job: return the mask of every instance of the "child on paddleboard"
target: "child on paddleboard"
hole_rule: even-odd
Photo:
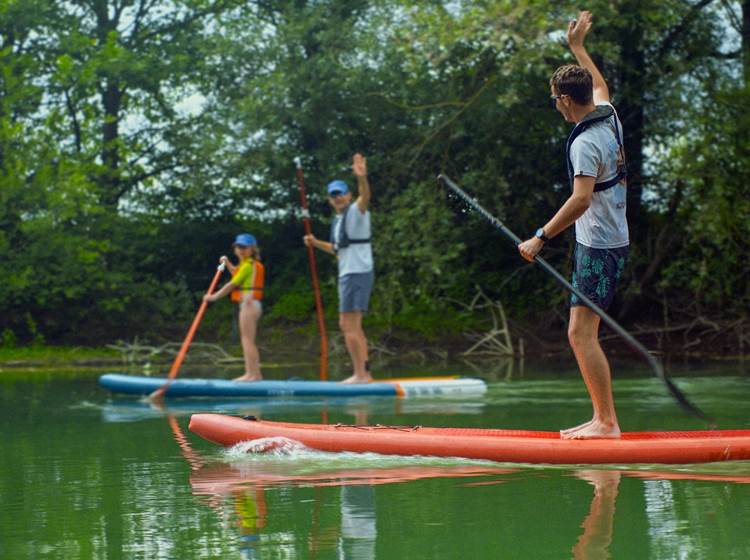
[[[259,352],[255,343],[257,324],[262,314],[262,301],[264,281],[264,267],[260,261],[260,254],[255,237],[247,232],[237,235],[233,245],[234,252],[238,259],[236,267],[226,256],[221,256],[220,261],[225,264],[232,275],[232,279],[218,291],[213,294],[205,294],[203,299],[208,302],[214,302],[228,295],[239,305],[239,329],[244,358],[245,374],[239,377],[234,381],[257,381],[262,380]]]

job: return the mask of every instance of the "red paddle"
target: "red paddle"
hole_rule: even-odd
[[[315,252],[313,246],[308,246],[308,256],[312,282],[315,299],[315,304],[320,336],[320,379],[325,382],[328,378],[328,348],[323,306],[318,279]],[[297,180],[299,188],[304,230],[306,235],[310,235],[312,232],[304,179],[301,163],[301,158],[295,158]]]
[[[171,367],[166,381],[164,385],[149,395],[149,399],[158,399],[162,397],[171,383],[177,375],[191,343],[207,307],[208,302],[203,300],[177,355]],[[219,265],[207,292],[209,295],[213,293],[218,282],[225,268],[225,263]]]

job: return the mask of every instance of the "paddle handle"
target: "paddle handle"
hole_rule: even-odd
[[[309,265],[315,301],[316,313],[320,337],[320,369],[319,376],[322,381],[328,380],[328,351],[327,334],[325,324],[323,307],[317,270],[317,265],[315,251],[311,245],[307,247]],[[299,189],[302,212],[301,212],[305,234],[312,235],[311,221],[306,192],[304,177],[301,162],[301,158],[298,157],[294,159],[296,167],[296,175]]]
[[[173,379],[177,376],[192,341],[205,313],[208,303],[206,300],[202,300],[201,304],[196,314],[178,353],[173,362],[168,374],[166,383],[149,396],[151,398],[157,398],[163,396]],[[217,268],[216,272],[206,292],[210,295],[214,292],[220,278],[225,269],[225,264],[222,262]]]

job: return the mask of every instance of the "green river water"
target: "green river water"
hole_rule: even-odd
[[[292,421],[518,428],[551,430],[574,425],[590,416],[590,406],[576,370],[549,364],[514,372],[500,368],[488,376],[489,390],[485,397],[461,400],[398,400],[389,398],[337,400],[172,401],[161,410],[131,398],[115,398],[97,386],[97,372],[0,372],[1,441],[0,454],[0,559],[204,559],[384,558],[391,559],[558,559],[562,558],[683,559],[750,559],[750,461],[697,466],[613,465],[593,468],[513,465],[473,461],[321,453],[289,446],[272,454],[249,454],[246,446],[224,451],[187,432],[189,413],[206,410]],[[750,428],[750,373],[739,366],[671,368],[680,386],[724,428]],[[615,390],[623,430],[703,429],[705,425],[681,412],[658,382],[638,365],[617,369]],[[266,370],[267,378],[284,378],[296,371]],[[472,374],[465,366],[450,371]],[[424,370],[445,373],[446,367]]]

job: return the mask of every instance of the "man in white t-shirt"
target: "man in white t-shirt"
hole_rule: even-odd
[[[336,214],[332,224],[330,238],[327,242],[308,235],[304,237],[304,243],[337,256],[338,261],[339,320],[340,325],[353,366],[353,374],[343,383],[365,383],[372,380],[368,362],[368,344],[362,325],[363,314],[367,312],[374,281],[374,269],[371,240],[371,231],[369,207],[371,192],[367,176],[366,158],[360,154],[354,154],[352,168],[358,184],[358,197],[352,204],[352,194],[344,181],[335,180],[327,185],[328,199]]]
[[[583,10],[577,20],[570,22],[567,33],[568,43],[579,64],[562,66],[556,70],[550,81],[552,97],[555,107],[569,123],[577,123],[566,144],[566,161],[572,189],[571,195],[551,220],[537,230],[535,236],[519,244],[519,251],[525,259],[532,261],[547,241],[575,223],[576,243],[573,285],[603,310],[609,307],[627,258],[629,240],[626,216],[626,175],[623,145],[622,126],[611,104],[607,84],[584,47],[584,39],[591,26],[591,13]],[[573,294],[571,305],[568,337],[592,401],[593,419],[579,426],[561,431],[561,437],[575,439],[620,437],[620,430],[615,411],[609,363],[598,341],[600,318]]]

